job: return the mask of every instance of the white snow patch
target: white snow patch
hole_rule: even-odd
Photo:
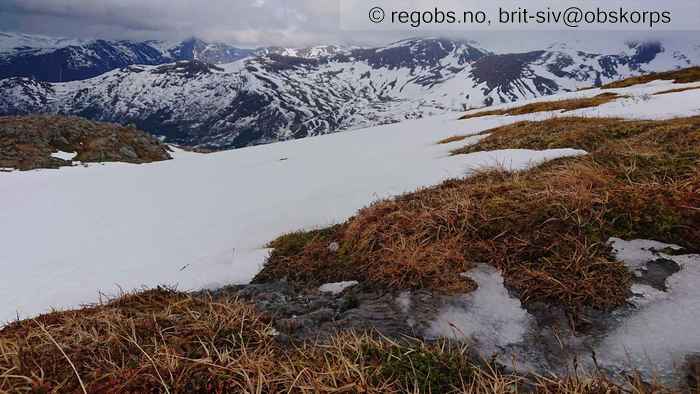
[[[67,161],[71,161],[77,156],[77,152],[69,152],[59,151],[51,154],[51,157]]]
[[[356,281],[344,281],[342,282],[328,283],[323,285],[319,287],[319,292],[325,293],[340,294],[348,288],[355,286],[360,283]]]
[[[615,329],[601,342],[596,351],[599,356],[599,363],[603,366],[622,366],[631,370],[639,370],[648,377],[654,377],[664,381],[673,381],[679,367],[683,365],[686,355],[700,352],[700,285],[700,255],[673,256],[658,252],[667,248],[678,249],[676,245],[664,244],[656,241],[640,240],[626,241],[616,239],[612,240],[618,259],[626,263],[633,269],[641,269],[644,263],[661,258],[675,261],[683,269],[666,279],[669,292],[665,293],[646,286],[636,286],[631,290],[638,294],[631,300],[639,309],[620,319],[620,326]]]
[[[522,342],[531,322],[532,318],[522,305],[519,299],[511,297],[504,285],[503,278],[498,270],[486,264],[481,264],[466,274],[478,284],[478,289],[462,297],[458,303],[443,307],[437,318],[432,324],[428,331],[429,336],[471,340],[477,343],[480,351],[486,355],[494,354],[503,347]]]

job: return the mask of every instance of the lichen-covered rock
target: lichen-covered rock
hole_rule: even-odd
[[[145,163],[171,159],[167,146],[151,135],[132,127],[127,127],[109,123],[96,122],[76,117],[46,116],[36,116],[0,117],[0,168],[12,168],[22,170],[28,170],[40,168],[57,168],[62,166],[71,165],[73,161],[88,162],[114,162]],[[57,152],[65,152],[76,153],[70,161]]]

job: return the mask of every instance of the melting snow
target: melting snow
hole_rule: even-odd
[[[481,351],[488,356],[506,346],[522,342],[532,320],[531,315],[523,308],[519,299],[511,297],[504,285],[503,278],[498,270],[485,264],[481,264],[466,274],[478,284],[477,289],[471,293],[463,296],[457,301],[442,308],[437,318],[432,324],[428,332],[428,336],[476,340]]]
[[[637,293],[634,303],[639,309],[619,319],[619,324],[602,342],[598,347],[599,362],[603,366],[625,366],[631,369],[639,369],[649,377],[653,377],[663,380],[672,380],[678,367],[684,364],[686,354],[700,353],[700,264],[700,255],[671,256],[660,251],[679,248],[677,246],[646,240],[625,241],[618,239],[611,239],[618,258],[634,270],[642,269],[645,263],[659,259],[672,260],[681,266],[681,270],[667,279],[668,292],[664,293],[647,286],[636,286],[632,290]],[[635,300],[641,296],[642,301]]]
[[[667,244],[655,241],[647,240],[637,240],[627,241],[617,238],[611,238],[609,241],[618,260],[623,262],[633,271],[641,269],[649,262],[659,258],[658,253],[667,249],[674,250],[681,250],[681,246]]]

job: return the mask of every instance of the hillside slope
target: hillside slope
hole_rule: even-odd
[[[435,144],[438,140],[460,134],[475,142],[485,137],[476,134],[484,130],[526,119],[549,119],[560,111],[509,116],[490,116],[458,121],[459,113],[320,137],[205,155],[176,150],[174,160],[140,166],[118,163],[99,166],[65,168],[58,171],[13,172],[0,175],[0,202],[8,209],[0,235],[9,245],[0,251],[0,262],[21,261],[14,276],[23,287],[0,286],[7,307],[0,319],[11,319],[19,309],[22,314],[37,313],[51,304],[73,305],[89,300],[99,288],[106,291],[116,282],[127,288],[164,283],[178,283],[186,289],[251,280],[268,252],[262,246],[279,234],[306,227],[326,225],[346,218],[375,199],[405,192],[462,175],[482,166],[498,164],[514,170],[553,158],[585,153],[579,150],[502,150],[474,153],[467,156],[448,156],[454,144]],[[698,115],[698,89],[658,95],[652,93],[695,84],[678,85],[668,81],[657,81],[650,84],[612,90],[622,97],[601,106],[566,112],[566,116],[604,116],[651,119]],[[91,287],[68,285],[77,263],[93,278]],[[592,97],[602,92],[594,89],[557,96],[561,98]],[[46,245],[40,249],[24,247],[29,239]],[[71,241],[55,241],[55,233],[71,234]],[[66,278],[60,287],[53,285],[56,277]],[[35,288],[53,289],[36,294]],[[40,270],[48,259],[54,263]],[[74,245],[88,245],[78,251]],[[104,203],[113,208],[104,211]]]
[[[122,163],[0,174],[0,202],[2,213],[0,263],[6,275],[0,276],[1,320],[31,317],[55,307],[70,308],[128,290],[168,285],[184,290],[213,289],[254,279],[262,284],[219,289],[200,298],[159,289],[102,306],[9,324],[0,333],[4,345],[0,369],[10,376],[1,384],[69,384],[77,389],[82,375],[90,385],[143,383],[144,387],[232,387],[265,387],[269,383],[295,386],[300,378],[321,379],[298,371],[290,383],[279,368],[248,370],[226,361],[268,350],[297,366],[308,365],[275,347],[299,335],[330,334],[332,328],[348,329],[361,322],[390,324],[396,333],[432,340],[446,337],[466,344],[489,361],[486,371],[567,375],[576,370],[574,384],[583,384],[580,373],[598,373],[650,388],[640,381],[684,384],[700,346],[698,331],[700,261],[698,239],[700,82],[677,83],[662,79],[620,88],[592,89],[492,108],[500,114],[458,113],[318,137],[205,155],[177,150],[172,160],[138,166]],[[420,369],[411,358],[397,376],[421,374],[416,383],[444,391],[464,383],[462,372],[480,373],[465,363],[472,356],[440,346],[450,359],[436,367],[434,349],[419,353]],[[271,315],[270,325],[253,330],[260,339],[250,343],[246,324],[230,323],[241,310],[249,323],[258,316],[237,300],[242,295]],[[396,366],[393,352],[385,361],[374,352],[369,365]],[[360,352],[350,353],[353,361],[361,360],[367,345],[347,339]],[[604,379],[593,386],[620,393]],[[55,365],[48,373],[38,374],[36,365]],[[72,370],[65,362],[66,353],[79,364]],[[552,392],[569,392],[550,379]],[[329,289],[340,289],[338,295],[318,295]],[[334,389],[345,377],[324,383]],[[425,348],[402,349],[404,356]],[[448,374],[431,380],[434,370]],[[114,353],[129,360],[113,362]],[[52,335],[66,343],[65,352]],[[401,346],[390,341],[377,346]]]

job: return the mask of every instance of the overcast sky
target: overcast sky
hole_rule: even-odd
[[[336,43],[362,45],[387,43],[401,38],[420,35],[448,35],[474,39],[495,49],[542,47],[544,41],[556,41],[580,39],[596,36],[606,40],[606,34],[570,31],[561,33],[537,32],[529,34],[467,31],[447,34],[437,32],[396,31],[378,32],[343,31],[340,27],[338,0],[0,0],[0,30],[80,38],[135,39],[179,39],[191,36],[249,47],[272,45],[299,46]],[[698,0],[673,0],[665,2],[681,10],[685,7],[697,6]],[[441,0],[404,0],[406,4],[411,3],[429,8]],[[615,38],[630,37],[652,37],[661,33],[637,32],[626,35],[617,33]],[[653,0],[625,0],[625,6],[652,4],[663,4]],[[483,3],[485,0],[460,0],[458,4]],[[539,0],[522,0],[517,4],[524,4]],[[591,0],[579,0],[584,4],[589,4]]]

